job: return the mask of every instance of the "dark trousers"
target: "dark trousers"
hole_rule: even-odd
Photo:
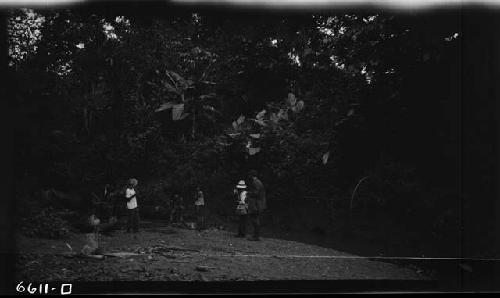
[[[239,219],[238,234],[240,236],[245,236],[246,234],[247,216],[246,214],[242,215],[239,215]]]
[[[197,229],[200,230],[204,229],[205,227],[205,206],[203,205],[195,205],[197,218]]]
[[[255,238],[259,238],[260,236],[260,226],[261,222],[260,217],[261,217],[260,213],[256,212],[249,215],[250,216],[250,220],[253,227],[253,237]]]
[[[138,208],[133,208],[135,209],[128,209],[128,217],[127,228],[127,232],[131,232],[132,231],[135,233],[137,233],[139,229],[139,215]]]
[[[172,207],[170,214],[170,221],[171,223],[178,222],[183,222],[183,212],[184,208],[182,206]]]

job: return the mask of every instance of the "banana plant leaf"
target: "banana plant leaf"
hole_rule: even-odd
[[[177,104],[172,107],[172,118],[174,121],[181,120],[182,120],[181,117],[183,113],[184,109],[184,104]]]

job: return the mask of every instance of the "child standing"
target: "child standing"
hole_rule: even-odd
[[[200,232],[203,228],[204,230],[205,220],[205,212],[204,195],[199,186],[197,188],[195,199],[196,198],[195,202],[195,206],[197,218],[197,227]]]
[[[136,179],[133,178],[129,180],[127,188],[125,192],[125,195],[127,202],[128,219],[127,232],[129,233],[132,231],[137,234],[139,227],[139,217],[137,200],[135,187],[137,186],[138,182]]]
[[[240,180],[233,192],[237,195],[237,202],[236,213],[239,217],[238,234],[235,236],[243,238],[246,236],[246,221],[248,210],[248,204],[246,200],[247,197],[246,184],[244,180]]]
[[[183,199],[178,193],[174,194],[173,200],[171,203],[170,223],[179,222],[183,223],[183,216],[184,208]]]

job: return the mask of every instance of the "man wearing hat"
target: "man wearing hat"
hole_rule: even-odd
[[[244,238],[246,235],[246,219],[248,211],[248,205],[246,201],[247,193],[246,189],[247,187],[244,180],[240,180],[238,184],[237,183],[236,188],[234,191],[237,196],[237,204],[236,213],[239,217],[239,219],[238,234],[235,236]]]
[[[254,229],[254,234],[252,238],[249,238],[249,240],[258,241],[260,240],[260,226],[261,216],[263,212],[266,208],[266,195],[264,186],[262,182],[257,178],[257,174],[255,170],[251,170],[248,175],[251,182],[250,185],[250,191],[248,192],[249,202],[248,213]]]
[[[137,179],[131,178],[133,179],[129,179],[127,188],[125,192],[125,195],[127,203],[128,218],[127,231],[129,233],[132,231],[137,234],[139,226],[139,218],[138,207],[135,188],[138,183]]]

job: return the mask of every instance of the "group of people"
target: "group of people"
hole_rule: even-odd
[[[244,180],[239,181],[234,190],[234,192],[237,196],[236,213],[239,217],[238,233],[237,233],[236,237],[246,237],[247,219],[250,219],[251,224],[253,227],[253,236],[248,240],[259,241],[260,239],[260,234],[261,218],[264,211],[267,207],[265,189],[263,183],[258,179],[256,171],[249,171],[249,183],[248,187]]]
[[[139,213],[138,209],[136,187],[138,183],[137,179],[131,178],[128,182],[125,192],[125,197],[128,216],[127,225],[126,229],[128,233],[132,232],[137,233],[139,229]],[[198,230],[201,230],[205,228],[205,208],[204,195],[200,187],[198,186],[196,191],[194,204],[195,208],[197,221],[196,224]],[[173,199],[170,203],[170,222],[184,222],[184,201],[183,197],[176,193],[173,197]]]
[[[253,229],[253,234],[248,240],[260,240],[260,233],[261,219],[263,212],[266,208],[266,195],[264,185],[257,176],[257,172],[253,170],[248,173],[248,181],[240,180],[233,190],[236,196],[235,213],[239,216],[238,232],[236,237],[246,237],[247,227],[249,221]],[[127,211],[127,220],[126,231],[129,233],[139,233],[139,209],[136,189],[138,184],[138,180],[134,178],[129,179],[124,192],[119,195],[113,197],[124,198]],[[204,193],[198,185],[194,197],[194,204],[196,216],[196,228],[202,231],[205,227],[205,202]],[[176,193],[170,203],[170,222],[183,222],[184,206],[184,202],[183,197]],[[105,196],[110,195],[106,187],[105,192]],[[117,202],[123,202],[120,198]]]

